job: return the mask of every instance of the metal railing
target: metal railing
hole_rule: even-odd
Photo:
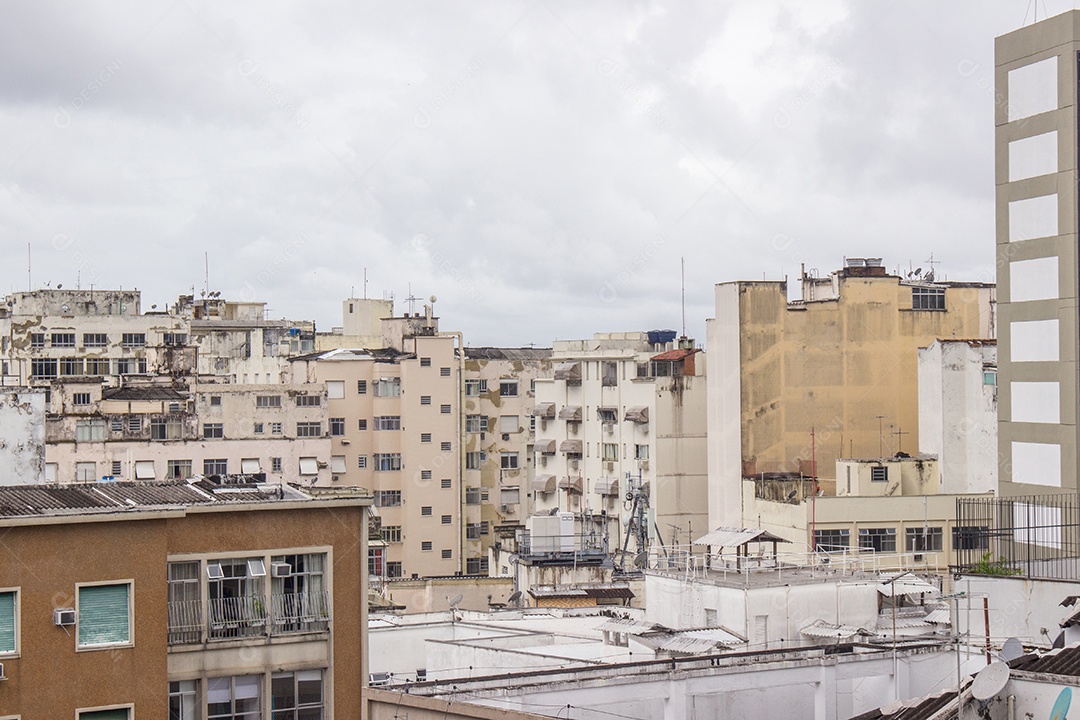
[[[328,591],[320,591],[272,595],[272,633],[311,632],[327,630],[330,617],[330,609]]]
[[[203,602],[197,600],[169,601],[168,606],[168,644],[172,645],[201,643],[210,640],[245,638],[294,633],[328,631],[330,618],[330,600],[328,591],[319,591],[271,595],[269,607],[263,595],[211,599],[207,602],[205,618]]]

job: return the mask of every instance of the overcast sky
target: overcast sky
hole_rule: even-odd
[[[796,276],[801,262],[825,275],[847,256],[881,256],[889,268],[925,265],[931,254],[949,280],[993,280],[993,38],[1031,21],[1031,0],[944,2],[939,0],[650,3],[533,2],[278,4],[25,2],[0,8],[0,290],[27,289],[27,243],[32,246],[33,285],[141,288],[145,310],[204,286],[207,253],[210,291],[268,302],[270,316],[314,319],[323,330],[340,324],[340,301],[351,293],[373,297],[435,296],[443,330],[462,330],[470,345],[537,345],[609,331],[680,328],[680,257],[686,257],[686,330],[703,342],[714,282]],[[1051,15],[1072,8],[1073,2],[1044,0]]]

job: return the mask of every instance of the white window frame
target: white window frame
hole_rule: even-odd
[[[105,581],[76,583],[75,604],[76,613],[75,638],[75,652],[92,652],[131,647],[135,646],[135,628],[134,607],[135,601],[134,578]],[[80,602],[79,595],[82,588],[87,587],[116,586],[114,585],[128,585],[128,640],[124,642],[83,645],[79,644],[79,630],[81,622]],[[114,707],[93,708],[96,710],[117,709],[133,706],[129,705],[119,705]]]
[[[0,593],[14,593],[14,599],[13,603],[14,607],[13,630],[14,636],[14,651],[0,651],[0,660],[11,658],[17,658],[21,656],[21,589],[18,587],[7,587],[5,588],[0,588]]]
[[[75,711],[75,720],[80,720],[84,713],[88,713],[117,710],[128,710],[128,716],[129,720],[134,720],[134,703],[126,703],[124,704],[115,704],[113,705],[78,708]],[[17,718],[18,716],[11,716]]]

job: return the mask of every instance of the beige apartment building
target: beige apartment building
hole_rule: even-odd
[[[1073,10],[998,37],[995,43],[995,153],[997,273],[1001,290],[998,371],[1000,390],[999,422],[1000,484],[1002,496],[1077,491],[1078,403],[1077,353],[1080,318],[1078,311],[1078,243],[1077,84],[1077,54],[1080,50],[1080,12]]]
[[[708,529],[705,355],[687,338],[676,340],[674,331],[597,333],[592,340],[556,341],[553,348],[553,378],[536,380],[535,473],[531,489],[534,514],[542,515],[562,511],[575,516],[575,547],[613,551],[629,542],[628,551],[636,553],[657,543],[686,543]]]
[[[309,485],[331,485],[330,448],[327,395],[325,384],[274,385],[192,384],[127,380],[121,387],[106,387],[96,378],[65,378],[54,381],[45,419],[46,447],[45,482],[71,483],[76,482],[183,479],[197,475],[249,475],[280,482],[290,479]]]
[[[376,556],[375,575],[397,577],[453,575],[464,570],[464,493],[461,465],[461,366],[456,335],[438,333],[438,320],[427,313],[382,320],[385,347],[373,349],[337,349],[292,359],[293,382],[324,384],[327,389],[330,441],[331,484],[338,486],[359,486],[373,490],[385,545],[372,549]]]
[[[918,350],[938,339],[993,338],[995,286],[987,283],[941,282],[930,273],[888,274],[879,259],[847,258],[844,268],[824,278],[801,274],[801,299],[789,302],[786,281],[729,282],[716,285],[716,317],[709,320],[709,519],[712,526],[742,527],[753,521],[742,513],[742,479],[767,474],[810,475],[815,460],[820,478],[832,474],[837,458],[891,456],[902,450],[913,454],[919,447]]]
[[[536,421],[534,411],[537,380],[552,377],[551,348],[522,348],[466,347],[464,367],[464,454],[466,574],[485,574],[489,573],[489,550],[499,538],[512,538],[525,527],[525,520],[532,513],[531,484],[535,474],[533,455]]]

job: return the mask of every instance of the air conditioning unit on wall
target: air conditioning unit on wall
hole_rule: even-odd
[[[54,609],[53,614],[53,625],[62,627],[73,626],[76,624],[76,611],[73,609],[67,608],[69,609]]]

